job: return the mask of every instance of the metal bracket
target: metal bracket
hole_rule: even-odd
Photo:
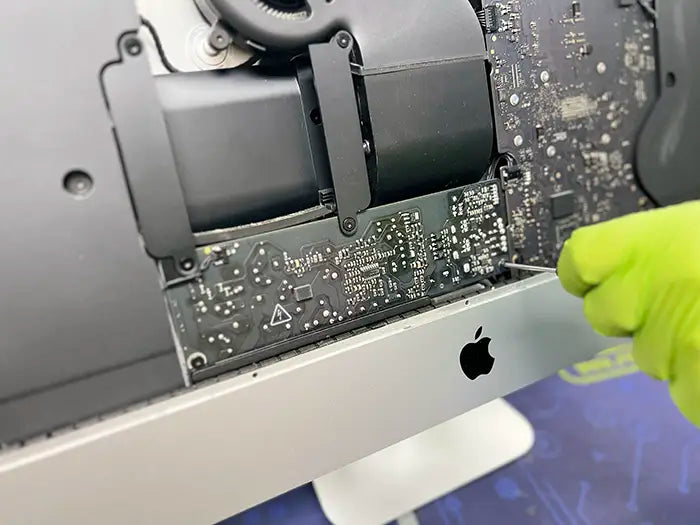
[[[350,65],[349,57],[354,42],[352,37],[347,31],[340,31],[327,43],[309,45],[309,51],[329,159],[337,206],[340,229],[346,235],[352,235],[357,229],[357,214],[369,207],[371,195],[360,123]]]
[[[167,280],[178,276],[193,275],[196,271],[195,243],[163,114],[149,70],[144,46],[135,33],[126,33],[120,38],[118,44],[120,60],[107,65],[102,72],[102,81],[135,211],[140,231],[149,255],[162,261]]]

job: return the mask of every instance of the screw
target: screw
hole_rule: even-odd
[[[230,38],[228,34],[223,30],[219,27],[215,27],[209,35],[207,39],[209,44],[217,51],[221,51],[225,50],[228,46],[230,42]]]
[[[180,260],[180,266],[181,270],[185,272],[189,272],[194,269],[194,262],[191,258],[187,257]]]
[[[142,45],[139,39],[135,37],[129,37],[124,41],[124,46],[126,50],[129,55],[136,56],[140,54],[142,49]]]
[[[362,144],[363,150],[365,154],[365,155],[369,155],[371,152],[371,145],[369,141],[365,139]]]
[[[338,45],[342,48],[344,49],[346,48],[350,45],[351,39],[350,35],[346,32],[341,32],[338,36],[337,41]]]
[[[350,232],[354,230],[356,226],[356,221],[354,218],[350,217],[346,217],[343,221],[342,226],[343,224],[343,228],[346,232]]]

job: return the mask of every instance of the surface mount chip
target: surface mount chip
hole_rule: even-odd
[[[553,220],[561,219],[572,215],[576,210],[576,203],[574,191],[564,191],[550,196],[551,209]]]

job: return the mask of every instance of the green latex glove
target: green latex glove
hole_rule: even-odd
[[[558,275],[565,289],[576,296],[583,297],[585,315],[595,330],[606,336],[630,336],[634,337],[633,356],[640,369],[653,377],[669,382],[671,397],[684,415],[700,427],[700,200],[662,209],[634,214],[577,230],[566,243],[558,264]]]

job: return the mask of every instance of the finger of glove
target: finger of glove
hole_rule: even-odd
[[[672,361],[670,388],[671,397],[683,414],[695,425],[700,426],[700,290],[688,291],[693,290],[693,286],[687,286],[685,295],[687,299],[685,305],[681,305],[682,320],[677,330],[675,346]]]
[[[674,365],[674,376],[669,386],[671,396],[675,404],[687,419],[697,426],[700,426],[700,350],[696,349],[681,349],[677,354]]]
[[[622,269],[615,273],[596,287],[590,290],[584,297],[584,313],[591,326],[599,333],[606,336],[615,337],[630,336],[640,328],[642,322],[644,309],[643,298],[643,288],[640,284],[641,280],[640,270],[633,268],[628,270]]]
[[[646,213],[638,213],[603,223],[578,229],[565,244],[558,262],[558,275],[562,285],[569,293],[581,297],[614,273],[622,265],[632,257],[643,235],[644,230],[643,223],[649,219]]]
[[[688,347],[687,338],[693,331],[692,321],[696,318],[700,322],[696,312],[699,304],[697,296],[693,291],[692,287],[681,282],[664,289],[650,297],[651,303],[644,314],[645,319],[641,328],[635,335],[633,350],[633,357],[640,370],[658,379],[667,380],[671,378],[672,366],[678,347]]]

